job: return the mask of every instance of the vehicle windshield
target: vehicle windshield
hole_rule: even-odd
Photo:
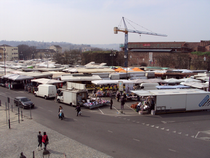
[[[31,101],[27,98],[21,98],[21,101],[24,102]]]

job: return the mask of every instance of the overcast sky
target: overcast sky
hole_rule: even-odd
[[[167,37],[163,37],[147,35],[142,35],[131,33],[128,34],[128,42],[134,42],[179,41],[194,42],[198,42],[201,40],[210,40],[210,15],[209,11],[210,7],[210,0],[0,0],[0,40],[5,40],[9,41],[13,40],[18,41],[26,41],[28,40],[50,42],[69,42],[75,44],[105,44],[124,43],[124,33],[120,32],[118,34],[114,34],[113,28],[118,27],[125,28],[121,20],[123,16],[125,18],[128,29],[153,32],[167,35]]]

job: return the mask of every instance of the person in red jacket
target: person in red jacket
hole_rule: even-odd
[[[42,141],[44,145],[45,150],[47,146],[47,145],[49,142],[48,136],[47,136],[46,132],[43,132]]]

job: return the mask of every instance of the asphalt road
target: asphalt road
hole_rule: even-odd
[[[11,98],[10,105],[14,104],[12,98],[19,96],[25,96],[31,99],[35,104],[36,108],[31,110],[32,118],[37,122],[59,132],[60,133],[95,149],[117,158],[135,158],[142,157],[161,158],[165,157],[176,158],[196,157],[203,158],[209,158],[210,154],[209,150],[210,144],[210,112],[196,112],[182,113],[158,115],[153,116],[151,115],[139,115],[135,112],[131,110],[126,112],[126,114],[117,113],[118,103],[114,102],[115,109],[111,110],[107,107],[91,110],[82,108],[82,116],[77,117],[75,108],[64,104],[60,104],[52,100],[45,100],[24,91],[15,91],[0,87],[0,98],[2,103],[6,102],[7,97]],[[57,116],[59,105],[62,105],[64,109],[65,119],[61,121]],[[30,117],[30,110],[23,110],[23,115]],[[130,102],[125,104],[129,106]]]

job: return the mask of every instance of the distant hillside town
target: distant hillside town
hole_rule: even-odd
[[[116,49],[104,49],[93,47],[89,45],[75,45],[68,43],[63,42],[59,43],[54,42],[48,43],[37,42],[29,41],[28,44],[24,42],[16,42],[1,41],[0,43],[5,43],[0,46],[0,61],[26,60],[35,59],[49,59],[53,60],[56,64],[77,65],[84,65],[93,61],[96,63],[105,63],[109,66],[122,66],[126,67],[124,62],[128,62],[128,66],[135,67],[147,66],[158,67],[165,67],[181,69],[202,70],[210,70],[210,41],[190,42],[128,42],[128,56],[125,55],[124,50],[124,45],[120,45],[120,50]]]

